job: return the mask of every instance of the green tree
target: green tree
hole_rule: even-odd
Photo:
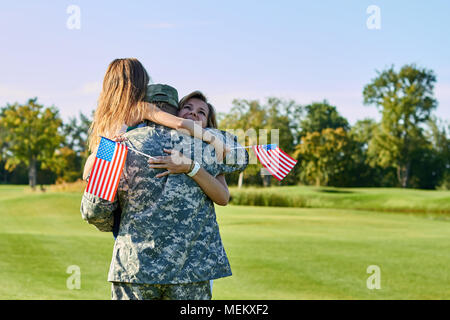
[[[322,102],[314,102],[304,107],[303,112],[305,114],[302,118],[299,125],[300,129],[299,136],[299,141],[303,137],[308,133],[316,132],[320,132],[324,129],[329,128],[336,129],[340,127],[345,130],[349,130],[350,126],[347,120],[339,114],[335,106],[330,105],[326,99]]]
[[[87,146],[88,132],[91,122],[91,121],[88,117],[81,113],[80,113],[78,118],[74,117],[68,119],[70,120],[62,126],[62,133],[65,138],[60,148],[56,152],[54,169],[58,176],[58,180],[61,181],[71,182],[81,178],[82,174],[83,166],[89,154],[89,151]]]
[[[370,148],[371,142],[380,126],[375,120],[367,118],[362,120],[358,120],[351,128],[349,132],[350,136],[354,143],[354,149],[352,157],[354,158],[353,166],[348,170],[346,175],[347,185],[357,187],[368,186],[373,187],[388,186],[392,187],[397,185],[397,179],[392,180],[392,167],[384,168],[377,164],[378,155],[376,153],[372,153]]]
[[[326,185],[330,183],[339,185],[350,183],[348,177],[343,175],[344,171],[336,167],[332,168],[335,164],[333,158],[340,157],[350,158],[350,154],[347,149],[345,154],[340,151],[335,154],[331,154],[341,148],[341,144],[344,143],[346,149],[350,148],[350,145],[354,145],[349,138],[346,132],[351,128],[347,120],[339,114],[336,107],[329,104],[326,99],[321,102],[314,102],[305,106],[301,110],[300,117],[297,117],[298,129],[298,144],[295,149],[295,155],[301,164],[296,169],[296,173],[302,182],[307,184]],[[333,174],[336,170],[340,172],[340,176]],[[348,166],[349,161],[345,160]]]
[[[1,177],[0,182],[5,183],[7,182],[7,172],[5,168],[5,166],[6,162],[10,155],[8,151],[8,144],[6,140],[6,129],[2,124],[0,121],[0,171]],[[1,110],[0,116],[0,120],[3,116],[3,110]]]
[[[265,124],[265,111],[262,105],[257,100],[235,99],[232,103],[233,105],[229,113],[222,115],[219,124],[219,128],[223,130],[230,130],[238,136],[238,141],[244,146],[258,144],[259,137],[258,134]],[[237,180],[238,186],[241,187],[246,176],[247,182],[261,184],[261,178],[259,174],[261,167],[260,163],[256,165],[249,165],[245,171],[239,173]],[[252,151],[247,149],[251,158],[250,159],[250,163],[255,162],[255,158],[252,158]],[[236,173],[229,176],[231,181],[236,180]]]
[[[66,138],[63,142],[63,145],[75,151],[79,155],[87,158],[88,154],[88,149],[87,145],[88,133],[92,120],[87,116],[80,112],[78,118],[74,117],[69,118],[69,121],[63,125],[62,132]]]
[[[38,162],[44,169],[50,167],[54,160],[54,155],[55,151],[60,145],[63,140],[63,136],[58,131],[62,124],[62,120],[59,118],[58,111],[55,107],[45,108],[41,105],[37,103],[37,98],[29,99],[27,103],[23,105],[17,104],[8,105],[3,109],[0,124],[5,130],[5,140],[8,144],[8,150],[12,156],[7,159],[5,168],[11,170],[21,163],[24,163],[28,168],[28,177],[30,187],[34,189],[37,182],[37,168]]]
[[[361,143],[361,147],[363,150],[367,150],[370,142],[374,135],[379,125],[374,119],[367,118],[362,120],[359,120],[352,126],[350,131],[355,141]]]
[[[377,72],[377,76],[363,90],[364,101],[365,105],[375,105],[382,111],[381,125],[371,144],[372,152],[377,154],[377,163],[384,167],[393,166],[397,171],[397,177],[401,187],[407,187],[409,183],[413,155],[417,150],[417,146],[423,145],[425,139],[421,125],[429,119],[432,110],[436,107],[437,103],[433,96],[433,90],[436,78],[432,70],[418,68],[414,64],[403,66],[397,73],[393,67],[381,72]]]
[[[412,174],[417,182],[416,183],[416,187],[432,189],[438,187],[444,189],[450,189],[450,124],[445,124],[445,122],[433,115],[427,122],[427,129],[425,133],[427,141],[418,151],[415,155],[417,160],[413,164]]]
[[[299,160],[301,165],[300,174],[300,180],[307,184],[315,184],[316,186],[329,185],[329,181],[342,179],[347,169],[352,166],[353,159],[352,158],[354,147],[353,143],[348,134],[342,127],[335,129],[330,128],[324,129],[320,132],[315,131],[307,134],[302,139],[300,144],[296,148],[294,155]]]

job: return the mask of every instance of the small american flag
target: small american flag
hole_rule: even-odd
[[[277,179],[280,181],[290,172],[297,162],[296,160],[291,157],[283,151],[275,144],[271,144],[267,145],[257,145],[251,146],[261,164]]]
[[[114,200],[121,174],[123,169],[127,154],[128,148],[123,145],[103,137],[101,139],[94,163],[86,190],[89,193],[97,196],[101,198],[112,202]]]

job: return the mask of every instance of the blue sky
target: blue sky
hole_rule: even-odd
[[[365,117],[380,118],[376,107],[362,105],[362,89],[376,74],[376,70],[382,70],[394,64],[397,68],[405,64],[415,63],[419,66],[434,70],[437,76],[435,95],[440,104],[434,114],[450,122],[450,1],[382,1],[378,0],[314,1],[201,1],[74,1],[40,1],[0,2],[0,38],[2,45],[0,64],[0,106],[17,101],[23,103],[30,97],[37,96],[42,104],[58,106],[64,119],[80,112],[89,113],[95,108],[106,66],[114,59],[121,57],[136,57],[143,63],[154,82],[174,85],[179,91],[180,97],[194,90],[202,90],[220,112],[228,111],[234,98],[258,99],[263,100],[269,96],[293,99],[302,104],[328,99],[352,123]],[[381,30],[369,30],[365,23],[370,15],[365,11],[369,5],[378,5],[381,15]],[[81,29],[69,30],[66,25],[70,16],[66,9],[71,5],[77,5],[81,11]]]

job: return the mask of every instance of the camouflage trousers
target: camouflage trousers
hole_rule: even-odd
[[[212,296],[210,281],[201,281],[203,282],[198,282],[182,284],[144,284],[130,283],[112,282],[112,300],[211,300]]]

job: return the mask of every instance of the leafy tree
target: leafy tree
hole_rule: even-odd
[[[232,130],[238,137],[239,142],[244,146],[258,144],[259,138],[258,134],[265,124],[265,111],[258,101],[254,100],[237,99],[233,100],[233,106],[229,113],[223,116],[219,124],[219,128],[223,130]],[[254,165],[250,164],[245,171],[241,172],[237,181],[240,188],[242,186],[244,177],[248,177],[247,179],[249,183],[261,184],[260,170],[261,166],[260,164]],[[256,164],[258,162],[249,148],[248,150],[250,158],[250,163]],[[236,174],[230,175],[231,181],[236,180]]]
[[[336,129],[340,127],[345,130],[349,130],[350,126],[347,120],[339,114],[335,106],[330,105],[326,99],[322,102],[315,102],[311,104],[304,107],[304,113],[306,113],[305,117],[299,122],[300,130],[299,134],[300,138],[306,136],[307,133],[320,132],[324,129],[329,128]]]
[[[429,189],[434,189],[438,185],[444,174],[444,169],[443,160],[440,155],[430,142],[423,140],[421,145],[416,146],[411,156],[411,166],[409,186],[414,188]]]
[[[8,152],[8,144],[6,141],[6,129],[2,124],[0,121],[0,171],[2,179],[0,181],[6,184],[7,180],[7,172],[5,168],[6,161],[10,155]],[[0,120],[3,115],[3,110],[1,110],[0,115]]]
[[[62,121],[59,117],[58,110],[54,107],[47,108],[37,103],[37,98],[29,99],[27,103],[23,105],[18,104],[8,105],[3,109],[0,124],[5,130],[5,140],[8,145],[8,151],[11,155],[6,161],[6,169],[11,170],[21,163],[24,163],[28,168],[29,185],[34,189],[37,182],[37,168],[38,162],[44,169],[49,168],[53,162],[54,153],[63,140],[63,136],[59,134],[58,129],[62,126]]]
[[[298,134],[298,127],[294,124],[298,123],[297,118],[300,114],[301,106],[297,104],[292,100],[286,101],[276,98],[268,98],[265,106],[267,119],[265,124],[265,128],[270,134],[270,143],[277,143],[282,150],[288,154],[292,155],[295,149],[295,141]],[[297,175],[299,167],[297,164],[291,171],[281,182],[276,181],[278,185],[294,184],[298,183]],[[270,180],[273,180],[271,175],[266,175],[263,181],[268,185],[270,184]],[[272,132],[278,132],[277,140],[272,136]]]
[[[88,117],[81,113],[80,113],[78,118],[73,117],[69,119],[68,123],[65,123],[62,128],[62,132],[65,138],[60,148],[56,152],[54,168],[59,180],[70,182],[81,178],[82,174],[83,166],[89,154],[89,151],[87,145],[88,132],[91,122],[91,121]]]
[[[418,165],[414,167],[412,175],[418,176],[418,187],[427,188],[431,189],[437,187],[445,189],[450,189],[450,124],[446,124],[440,119],[434,116],[431,116],[427,123],[428,129],[425,134],[427,138],[428,143],[421,147],[422,149],[417,152],[416,155]]]
[[[392,167],[384,168],[378,165],[377,162],[378,155],[376,153],[372,153],[370,148],[371,142],[379,129],[379,123],[372,119],[367,118],[362,120],[358,120],[351,128],[349,132],[350,136],[354,144],[354,148],[352,157],[354,161],[344,177],[347,186],[361,187],[364,186],[378,187],[383,186],[395,186],[397,180],[392,180]]]
[[[367,150],[370,142],[374,135],[379,125],[374,119],[366,118],[367,119],[359,120],[352,126],[350,131],[352,135],[354,140],[360,143],[363,150]]]
[[[326,150],[333,152],[337,146],[347,138],[346,144],[350,142],[345,132],[349,130],[350,126],[347,120],[339,114],[335,106],[330,105],[326,99],[321,102],[314,102],[302,108],[300,115],[297,119],[299,128],[297,141],[299,141],[294,154],[300,162],[296,172],[301,181],[307,184],[326,185],[330,182],[339,184],[344,183],[345,177],[341,176],[337,182],[338,176],[332,174],[333,169],[329,166],[334,161],[330,160],[338,154],[328,154]],[[326,133],[326,137],[321,135]],[[338,144],[333,146],[334,142]],[[339,127],[340,131],[336,131]]]
[[[417,146],[423,145],[425,139],[421,125],[429,119],[432,110],[436,107],[437,103],[433,96],[433,90],[436,79],[433,71],[419,68],[413,64],[403,66],[397,73],[393,67],[381,72],[377,72],[377,76],[363,90],[364,101],[365,105],[376,105],[382,112],[381,125],[371,144],[372,151],[378,155],[377,160],[378,164],[384,167],[396,167],[398,181],[402,187],[407,187],[409,183],[413,155],[417,150]]]
[[[300,144],[296,148],[294,156],[299,159],[301,164],[300,175],[300,180],[308,184],[315,184],[316,186],[325,185],[329,185],[329,182],[338,177],[345,174],[346,170],[351,166],[352,160],[352,152],[354,148],[353,143],[348,134],[342,127],[335,129],[330,128],[324,129],[320,132],[315,131],[307,134],[302,139]]]
[[[72,149],[75,153],[79,155],[87,158],[88,154],[88,149],[87,145],[88,133],[92,120],[87,116],[80,112],[79,114],[79,118],[73,117],[69,118],[69,121],[63,125],[62,131],[64,136],[66,137],[63,143],[64,146]]]

